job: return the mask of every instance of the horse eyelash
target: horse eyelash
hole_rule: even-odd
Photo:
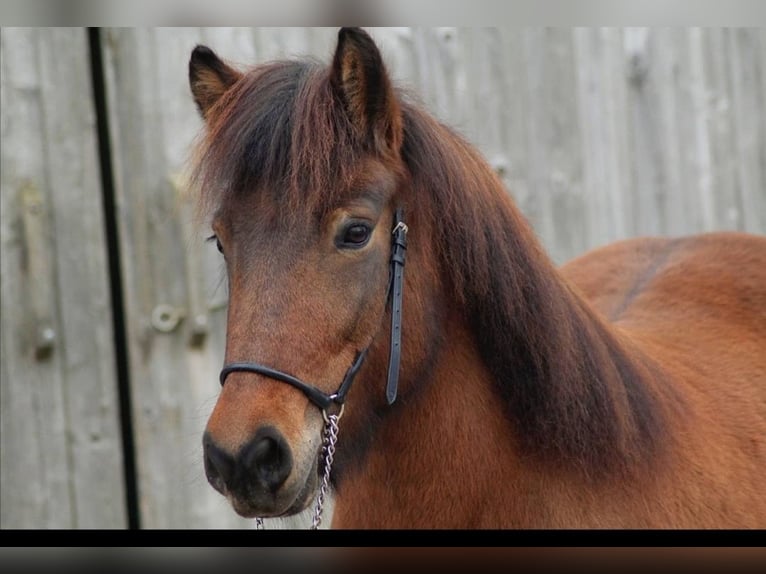
[[[218,250],[221,254],[224,254],[223,249],[217,236],[217,235],[214,234],[208,237],[207,237],[205,241],[208,242],[215,242]]]

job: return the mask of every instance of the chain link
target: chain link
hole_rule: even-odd
[[[322,481],[318,495],[313,519],[311,529],[314,530],[318,528],[321,523],[325,496],[329,488],[331,468],[333,462],[336,444],[339,430],[338,426],[339,414],[333,414],[325,417],[326,421],[324,432],[324,440],[323,453],[324,469]]]
[[[312,530],[317,530],[321,523],[325,498],[329,488],[331,469],[334,457],[339,430],[338,423],[342,411],[338,414],[327,415],[323,410],[323,414],[326,422],[323,433],[323,445],[322,449],[323,461],[323,474],[322,481],[316,501],[315,509],[311,527]],[[264,525],[263,518],[256,516],[256,530],[264,530]]]

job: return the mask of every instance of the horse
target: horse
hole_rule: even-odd
[[[221,390],[203,434],[203,461],[208,480],[244,518],[288,516],[302,511],[332,488],[335,496],[332,528],[765,528],[766,522],[766,237],[736,232],[621,240],[555,267],[502,183],[477,150],[392,82],[377,45],[364,30],[342,28],[330,63],[290,59],[238,70],[204,46],[196,46],[189,61],[189,82],[204,128],[194,152],[190,179],[225,262],[229,291],[225,359]]]

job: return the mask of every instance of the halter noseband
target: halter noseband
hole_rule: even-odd
[[[390,406],[396,400],[401,354],[401,332],[402,310],[403,276],[408,229],[402,218],[402,208],[395,210],[390,265],[390,275],[386,299],[391,301],[391,331],[390,352],[386,391],[387,402]],[[326,394],[315,386],[308,384],[289,374],[257,363],[245,362],[235,362],[224,366],[220,374],[220,382],[223,386],[228,375],[233,372],[253,372],[289,384],[303,392],[307,398],[325,413],[332,402],[342,407],[348,392],[367,355],[368,347],[357,353],[352,365],[348,369],[337,391],[332,394]]]

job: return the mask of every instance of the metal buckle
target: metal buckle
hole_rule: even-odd
[[[408,233],[408,227],[403,221],[399,221],[392,231],[392,235],[396,235],[397,231],[402,230],[405,235]]]

